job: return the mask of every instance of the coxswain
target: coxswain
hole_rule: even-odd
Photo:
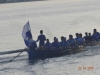
[[[38,37],[36,42],[40,41],[39,42],[39,47],[43,47],[45,44],[46,38],[44,34],[43,36],[43,30],[40,30],[40,35]]]

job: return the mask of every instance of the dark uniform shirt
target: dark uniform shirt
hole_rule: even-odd
[[[44,46],[45,44],[45,42],[44,42],[46,39],[45,35],[39,35],[37,41],[39,40],[39,46]]]
[[[34,42],[30,42],[29,49],[31,50],[35,50],[37,47],[37,45],[35,41]]]

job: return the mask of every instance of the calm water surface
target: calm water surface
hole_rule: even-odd
[[[53,37],[56,36],[60,41],[60,37],[62,36],[66,36],[68,40],[68,35],[71,34],[73,34],[75,38],[75,33],[82,33],[84,36],[84,32],[90,32],[92,33],[94,28],[98,28],[97,29],[100,33],[100,1],[98,0],[69,0],[71,1],[65,0],[61,0],[63,1],[57,0],[50,0],[48,1],[26,2],[20,3],[14,3],[4,4],[0,4],[0,51],[5,51],[10,50],[21,49],[25,48],[25,47],[22,36],[21,35],[24,24],[28,21],[30,22],[33,38],[35,40],[36,40],[38,35],[39,35],[39,30],[43,29],[45,34],[47,38],[49,38],[51,42],[53,41]],[[100,73],[100,60],[99,62],[100,56],[100,48],[99,46],[97,47],[86,47],[87,51],[70,55],[68,55],[56,58],[52,58],[44,60],[37,61],[36,63],[29,63],[27,58],[27,53],[23,53],[12,62],[7,62],[9,60],[18,54],[0,56],[0,75],[99,75]],[[78,70],[80,66],[81,68],[86,67],[86,70]],[[90,67],[95,68],[91,70],[89,70],[87,69]],[[2,61],[6,61],[6,62],[2,62]]]

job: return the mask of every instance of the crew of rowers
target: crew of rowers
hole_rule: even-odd
[[[39,49],[43,48],[48,49],[57,49],[63,47],[61,48],[65,47],[69,47],[70,46],[71,47],[76,46],[83,45],[87,43],[89,43],[93,41],[98,41],[100,38],[100,33],[96,31],[98,30],[94,29],[93,32],[92,36],[91,33],[89,33],[85,32],[85,36],[83,37],[81,33],[79,34],[80,33],[76,33],[76,38],[73,38],[73,35],[69,35],[69,39],[67,40],[66,41],[66,37],[62,36],[61,39],[61,41],[59,42],[57,37],[54,37],[54,42],[50,43],[48,38],[47,40],[44,34],[43,35],[43,30],[40,30],[40,35],[38,37],[37,41],[34,42],[32,43],[31,44],[29,48],[32,49],[36,49],[37,47],[37,46],[36,42],[40,41],[39,42]],[[46,44],[45,42],[46,40]]]

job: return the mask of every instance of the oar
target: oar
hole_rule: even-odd
[[[13,58],[14,59],[9,60],[9,62],[11,62],[16,58],[22,53],[28,49],[25,49],[18,54],[18,55]]]
[[[8,54],[17,53],[24,51],[24,49],[17,49],[19,50],[14,50],[8,51],[0,52],[0,55],[4,55]]]

